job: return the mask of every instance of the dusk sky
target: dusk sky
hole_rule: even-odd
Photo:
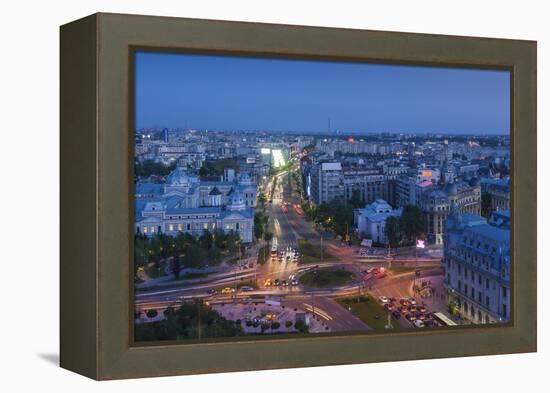
[[[139,52],[136,56],[136,128],[159,127],[187,127],[200,129],[326,132],[329,116],[333,131],[338,130],[344,133],[375,132],[509,134],[510,100],[509,72],[501,71],[316,61]]]

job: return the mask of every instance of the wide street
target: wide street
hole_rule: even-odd
[[[264,209],[269,218],[269,227],[277,241],[277,253],[283,252],[283,258],[267,256],[266,261],[263,265],[256,264],[256,257],[260,247],[255,246],[249,249],[250,255],[229,271],[209,275],[204,279],[174,282],[165,280],[153,286],[141,286],[135,297],[136,309],[142,311],[153,309],[162,310],[169,306],[176,306],[182,301],[199,298],[214,304],[227,304],[247,302],[264,302],[268,298],[276,299],[280,304],[309,314],[332,332],[369,330],[369,326],[334,300],[338,298],[371,295],[375,300],[382,296],[400,298],[407,298],[414,295],[415,269],[421,270],[421,279],[432,281],[436,292],[443,294],[439,253],[428,252],[415,256],[409,252],[387,259],[386,250],[378,250],[362,257],[358,247],[351,247],[340,242],[330,233],[321,233],[311,222],[306,220],[300,208],[301,201],[295,185],[289,186],[294,163],[289,169],[266,179],[261,189],[269,197]],[[347,271],[354,275],[354,279],[345,285],[319,289],[306,287],[300,284],[299,279],[302,274],[324,268],[335,268]],[[310,264],[301,263],[300,257],[294,258],[294,248],[299,248],[298,242],[303,238],[324,255],[331,256]],[[445,307],[445,298],[429,299],[430,311],[442,311]],[[373,268],[386,269],[386,273],[379,277],[368,271]],[[399,324],[404,327],[411,327],[405,319],[401,317]],[[251,287],[247,283],[256,284]]]

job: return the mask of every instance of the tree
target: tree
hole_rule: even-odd
[[[359,190],[352,190],[352,194],[350,199],[349,202],[353,207],[354,208],[360,208],[364,206],[364,203],[360,196],[360,194]]]
[[[149,319],[153,319],[157,317],[158,315],[158,311],[155,309],[151,309],[146,312],[146,315]]]
[[[484,192],[481,196],[481,212],[482,216],[487,218],[491,214],[492,198],[491,194]]]
[[[173,256],[170,267],[171,272],[174,276],[176,280],[177,279],[180,277],[181,265],[180,260],[180,256],[177,254]]]
[[[153,175],[162,177],[167,175],[171,172],[176,169],[177,164],[174,162],[167,166],[161,163],[157,162],[153,160],[145,160],[141,162],[135,162],[134,169],[135,175],[141,177],[149,177]]]
[[[391,216],[386,219],[385,227],[384,230],[387,241],[391,247],[397,247],[401,240],[401,232],[399,218]]]
[[[193,244],[188,247],[185,253],[183,258],[183,262],[184,266],[189,267],[201,267],[203,260],[203,251],[197,244]]]
[[[266,231],[264,234],[264,239],[266,242],[270,242],[273,238],[273,233],[270,231]]]
[[[208,230],[204,230],[203,234],[199,239],[200,247],[206,250],[209,250],[212,246],[214,242],[214,239],[212,233]]]
[[[258,196],[258,202],[261,204],[262,210],[265,209],[265,203],[267,202],[267,198],[265,194],[264,193],[260,193]]]
[[[216,244],[213,244],[211,248],[208,251],[208,256],[211,264],[216,265],[220,263],[222,259],[221,256],[221,252],[219,248],[218,248]]]
[[[421,236],[425,231],[425,221],[424,216],[422,212],[417,206],[411,205],[406,205],[403,210],[402,214],[399,221],[402,234],[410,241],[415,238],[421,237]]]

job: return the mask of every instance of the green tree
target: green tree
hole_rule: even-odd
[[[273,238],[273,233],[270,231],[266,231],[264,234],[264,239],[266,242],[270,242]]]
[[[398,217],[391,216],[386,219],[386,221],[384,230],[387,241],[391,247],[397,247],[401,240],[401,236],[400,221]]]
[[[204,262],[204,256],[203,251],[197,244],[191,244],[187,249],[184,255],[183,259],[183,263],[185,267],[201,267]]]
[[[172,258],[170,266],[171,273],[174,275],[175,279],[178,279],[180,276],[181,267],[180,256],[177,254],[172,257]]]
[[[146,315],[149,319],[153,319],[157,317],[158,315],[158,311],[155,309],[151,309],[146,312]]]
[[[403,212],[400,218],[400,225],[401,231],[404,237],[410,241],[411,241],[415,238],[421,237],[424,232],[425,234],[425,221],[424,216],[422,212],[417,206],[412,205],[408,205],[404,207]]]
[[[264,193],[260,193],[258,196],[258,201],[261,205],[262,210],[266,209],[265,208],[265,204],[267,201],[267,197]]]
[[[214,244],[214,240],[213,235],[209,230],[204,230],[203,234],[201,235],[199,239],[200,247],[204,249],[205,250],[209,250],[212,246]]]
[[[143,177],[149,177],[153,175],[163,177],[167,175],[171,172],[176,169],[176,162],[169,165],[165,165],[161,163],[157,162],[153,160],[145,160],[141,162],[137,161],[134,164],[134,171],[136,176]]]
[[[364,201],[361,199],[359,190],[352,190],[352,194],[350,199],[349,202],[353,207],[354,208],[360,208],[364,206]]]
[[[213,244],[211,248],[208,251],[208,257],[210,261],[210,263],[214,265],[218,265],[220,263],[222,259],[222,255],[220,249],[218,248],[216,244]]]

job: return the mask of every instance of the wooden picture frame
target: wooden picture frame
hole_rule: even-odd
[[[249,23],[98,13],[61,27],[61,338],[61,367],[99,380],[219,372],[498,354],[536,351],[537,325],[536,272],[536,206],[537,184],[536,153],[536,42],[528,41]],[[512,205],[513,306],[511,323],[490,327],[429,331],[409,331],[387,334],[368,334],[173,344],[134,345],[132,331],[133,273],[132,269],[133,211],[132,58],[137,48],[157,50],[261,56],[501,69],[511,70]]]

